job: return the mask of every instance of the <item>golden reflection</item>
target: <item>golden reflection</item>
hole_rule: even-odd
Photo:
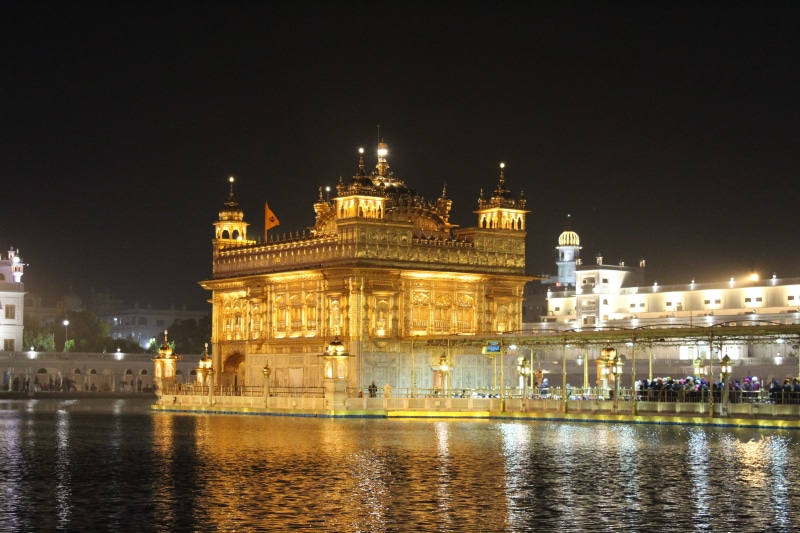
[[[768,476],[770,453],[769,444],[770,438],[755,440],[744,442],[734,442],[734,456],[741,465],[739,480],[749,487],[754,488],[764,487],[771,483]]]
[[[438,526],[448,531],[451,522],[451,505],[452,495],[450,491],[451,474],[450,473],[450,463],[451,459],[450,450],[450,422],[435,422],[434,429],[437,447],[437,453],[439,482],[437,485],[437,490]]]
[[[388,485],[391,479],[391,472],[384,458],[375,450],[362,450],[350,457],[351,465],[351,476],[349,482],[350,501],[353,505],[347,510],[346,523],[356,531],[362,531],[381,532],[386,531],[388,525],[387,516],[392,498]]]
[[[174,437],[174,425],[176,417],[172,415],[156,413],[152,416],[154,461],[153,468],[153,499],[154,511],[167,525],[175,522],[175,508],[172,495],[180,488],[175,486],[173,476],[175,444]]]

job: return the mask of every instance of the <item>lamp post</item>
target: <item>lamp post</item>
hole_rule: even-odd
[[[327,345],[325,351],[321,356],[324,360],[324,371],[325,399],[326,406],[336,409],[342,409],[346,408],[347,391],[347,385],[349,378],[349,364],[348,359],[350,355],[346,350],[344,344],[335,336],[333,340]]]
[[[527,393],[528,379],[531,373],[531,369],[528,365],[528,362],[524,357],[520,358],[517,370],[523,382],[522,410],[522,412],[526,411],[527,405]]]
[[[608,389],[608,375],[610,372],[612,363],[617,354],[617,350],[608,344],[601,350],[601,356],[598,362],[600,378],[602,379],[602,385],[603,389]]]
[[[264,407],[267,408],[268,406],[268,399],[270,395],[270,378],[272,370],[268,362],[262,370],[264,377]]]
[[[416,394],[415,385],[415,360],[414,343],[414,339],[412,336],[411,345],[411,397],[415,399],[415,392]]]
[[[197,381],[201,388],[201,395],[202,393],[202,388],[206,385],[209,374],[212,364],[212,359],[208,355],[208,343],[205,343],[205,348],[204,355],[199,361],[197,372]]]
[[[727,416],[728,398],[728,386],[729,376],[732,370],[730,362],[730,358],[726,353],[721,360],[720,369],[720,373],[723,381],[722,394],[722,415]]]
[[[614,377],[614,387],[615,391],[614,396],[614,410],[617,411],[619,406],[620,384],[620,380],[622,376],[626,359],[626,356],[621,354],[616,354],[613,359],[610,370]]]
[[[65,319],[62,322],[65,328],[65,337],[64,350],[62,351],[67,351],[68,334],[68,330],[69,320]]]
[[[703,374],[703,362],[702,358],[698,355],[693,361],[693,365],[694,375],[696,379],[700,379]]]
[[[207,371],[208,377],[208,382],[209,384],[208,389],[209,405],[214,405],[214,377],[215,371],[213,367],[209,367]]]

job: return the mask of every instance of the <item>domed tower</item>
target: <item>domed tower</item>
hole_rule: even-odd
[[[581,249],[579,235],[573,231],[567,230],[560,234],[556,250],[558,255],[556,263],[558,268],[558,282],[562,285],[576,285],[576,267],[580,262],[579,254]]]
[[[233,245],[246,244],[251,244],[255,241],[247,241],[247,228],[250,224],[243,221],[244,214],[234,196],[233,185],[235,180],[233,176],[229,177],[230,187],[229,197],[224,203],[222,208],[219,212],[219,220],[214,223],[215,229],[214,249],[216,253],[220,248]]]
[[[530,212],[525,209],[526,200],[522,191],[519,200],[515,200],[511,192],[505,188],[504,163],[500,163],[500,169],[499,184],[489,201],[484,199],[482,189],[478,201],[479,209],[474,212],[478,214],[478,227],[485,229],[499,229],[521,231],[525,231],[525,215]]]

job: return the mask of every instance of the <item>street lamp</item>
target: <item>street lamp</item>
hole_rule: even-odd
[[[65,337],[64,350],[66,353],[67,349],[68,335],[68,330],[69,320],[65,319],[62,322],[65,328]]]
[[[325,405],[335,409],[346,409],[347,391],[347,384],[349,380],[349,364],[348,360],[350,356],[345,346],[336,335],[333,340],[326,345],[324,353],[320,354],[324,362],[323,379],[325,390]]]
[[[527,392],[528,378],[531,372],[531,369],[528,365],[528,361],[524,357],[520,358],[517,370],[523,383],[522,411],[526,411],[527,397]]]
[[[693,363],[694,377],[700,379],[704,373],[703,362],[702,358],[698,355],[694,360]]]
[[[618,408],[620,391],[620,381],[623,373],[626,356],[621,354],[615,355],[611,367],[611,372],[614,377],[615,386],[614,403],[615,412]]]
[[[728,394],[728,378],[732,371],[731,361],[730,357],[726,353],[721,360],[720,369],[720,373],[723,381],[722,400],[722,408],[723,414],[727,414]]]
[[[264,396],[265,408],[268,407],[268,400],[270,393],[270,378],[272,370],[268,362],[262,370],[264,377]]]

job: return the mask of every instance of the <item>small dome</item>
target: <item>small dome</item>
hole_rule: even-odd
[[[559,237],[558,242],[559,246],[580,246],[580,242],[578,234],[572,231],[564,231]]]

